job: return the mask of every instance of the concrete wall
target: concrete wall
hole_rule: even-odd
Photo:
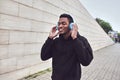
[[[41,47],[46,39],[50,30],[52,26],[56,25],[56,24],[58,20],[58,16],[62,13],[68,13],[72,15],[75,21],[78,25],[80,34],[88,38],[89,41],[94,51],[104,47],[112,44],[113,43],[111,39],[108,36],[95,21],[87,11],[78,0],[0,0],[0,80],[15,80],[20,78],[47,68],[51,66],[50,61],[42,62],[40,59],[40,51]]]

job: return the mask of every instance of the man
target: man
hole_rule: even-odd
[[[72,23],[74,22],[72,17],[68,14],[61,14],[59,18],[58,25],[58,32],[56,32],[56,26],[52,28],[51,32],[50,33],[48,38],[44,44],[41,50],[41,58],[42,60],[46,60],[50,58],[52,58],[52,80],[80,80],[81,76],[81,63],[84,67],[85,66],[89,65],[93,58],[92,50],[86,38],[83,37],[79,35],[78,30],[78,28],[76,24],[71,25],[73,26],[71,30],[69,27],[70,23]],[[59,37],[55,37],[58,35],[59,35]]]

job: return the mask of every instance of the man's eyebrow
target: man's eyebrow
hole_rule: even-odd
[[[64,21],[62,22],[58,22],[58,24],[63,24],[67,22]]]

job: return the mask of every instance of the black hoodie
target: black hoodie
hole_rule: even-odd
[[[81,76],[81,67],[80,63],[81,64],[84,66],[88,66],[92,60],[93,59],[93,55],[92,50],[86,38],[82,36],[81,36],[78,34],[76,39],[73,40],[70,36],[68,39],[64,39],[63,35],[61,35],[57,38],[53,40],[53,39],[48,38],[44,44],[41,50],[41,58],[42,60],[46,60],[50,58],[52,58],[52,70],[53,68],[52,76],[52,80],[80,80]]]

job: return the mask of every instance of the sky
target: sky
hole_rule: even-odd
[[[87,10],[91,15],[93,18],[99,18],[107,22],[109,22],[112,27],[114,31],[116,31],[120,32],[120,0],[80,0],[80,1],[82,4]]]

